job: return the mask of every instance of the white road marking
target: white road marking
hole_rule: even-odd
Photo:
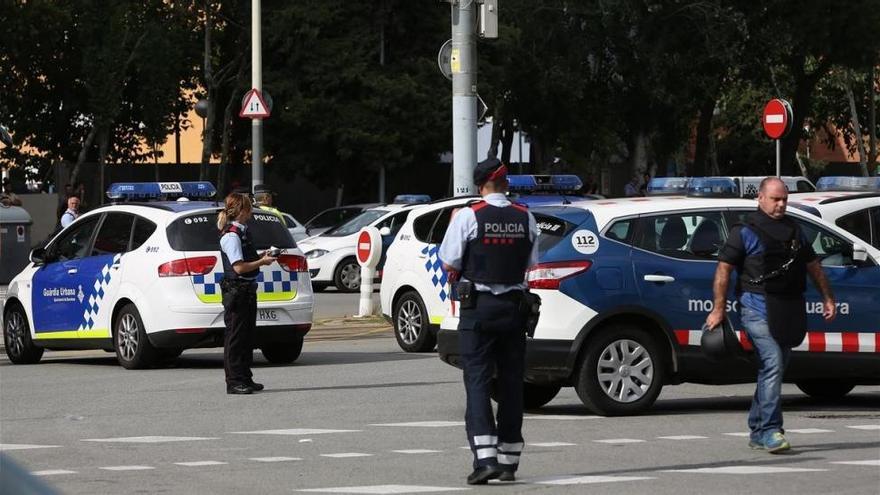
[[[26,444],[0,444],[0,452],[4,451],[19,450],[31,449],[48,448],[57,448],[62,446],[56,445],[48,445]]]
[[[524,419],[552,420],[561,420],[565,421],[570,420],[599,419],[604,418],[596,415],[525,415]]]
[[[803,429],[786,429],[785,432],[788,433],[810,434],[827,433],[832,433],[835,431],[833,430],[814,428],[807,428]]]
[[[870,466],[880,466],[880,458],[875,460],[850,461],[840,461],[830,462],[833,464],[849,465]]]
[[[57,475],[72,474],[76,474],[76,471],[58,469],[56,470],[49,470],[35,471],[31,472],[32,475],[37,476],[50,476]]]
[[[646,441],[639,439],[623,438],[619,438],[617,439],[613,439],[593,440],[597,443],[614,444],[620,444],[637,443],[641,443]]]
[[[873,424],[871,425],[861,425],[847,426],[847,428],[861,430],[880,430],[880,424]]]
[[[423,427],[427,428],[450,427],[457,427],[464,426],[465,422],[449,421],[423,421],[421,422],[388,423],[386,424],[371,424],[370,426],[399,427]]]
[[[266,463],[275,462],[280,462],[299,461],[303,458],[295,457],[257,457],[255,458],[250,458],[250,460],[261,462],[268,462]]]
[[[469,490],[466,488],[459,488],[428,486],[410,485],[375,485],[373,486],[359,486],[296,490],[302,492],[328,493],[377,495],[404,494],[456,491]]]
[[[723,433],[724,435],[738,437],[747,437],[751,436],[749,432],[733,432],[731,433]]]
[[[664,470],[664,472],[690,473],[713,474],[773,474],[803,472],[818,472],[827,471],[826,469],[798,468],[752,465],[744,465],[740,466],[725,466],[714,468],[704,468],[673,470]]]
[[[233,434],[251,434],[274,435],[291,435],[289,436],[306,435],[328,434],[337,433],[345,433],[358,432],[362,430],[313,429],[295,428],[293,429],[279,429],[271,430],[247,431],[229,432]]]
[[[219,465],[224,465],[228,464],[227,462],[215,461],[193,461],[189,462],[177,462],[173,464],[188,467],[214,466]]]
[[[537,443],[528,443],[527,446],[542,447],[554,447],[573,446],[578,445],[574,443],[562,442],[539,442]]]
[[[403,450],[392,450],[392,452],[404,454],[419,454],[438,453],[443,452],[439,450],[421,449],[405,449]]]
[[[624,476],[578,476],[570,477],[565,477],[541,480],[535,482],[536,484],[555,485],[564,485],[587,484],[621,482],[656,479],[652,477]]]
[[[102,470],[113,471],[132,471],[151,470],[156,469],[152,466],[132,465],[127,466],[114,466],[98,467]]]
[[[660,439],[681,441],[686,440],[690,440],[707,439],[709,438],[705,436],[693,435],[678,435],[676,436],[660,436],[656,438]]]
[[[362,457],[373,456],[373,454],[353,452],[344,453],[324,454],[320,455],[323,457],[336,458],[349,458]]]
[[[125,443],[154,443],[177,442],[190,441],[213,440],[219,439],[216,437],[184,437],[162,436],[142,436],[138,437],[123,437],[113,438],[91,439],[83,439],[82,441],[92,442]]]

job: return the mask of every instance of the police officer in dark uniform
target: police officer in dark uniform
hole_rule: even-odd
[[[830,322],[836,315],[835,301],[828,282],[811,244],[795,221],[785,215],[788,196],[786,185],[778,177],[768,177],[761,182],[758,194],[758,210],[748,216],[744,225],[735,225],[721,251],[713,285],[714,307],[705,322],[709,329],[717,327],[725,317],[727,292],[731,272],[736,268],[738,275],[736,292],[739,299],[741,320],[752,343],[759,362],[757,384],[748,419],[751,448],[776,453],[791,449],[784,436],[781,402],[781,384],[792,348],[800,344],[806,335],[806,314],[804,294],[808,273],[823,298],[823,317]]]
[[[521,430],[523,414],[523,383],[527,309],[525,273],[528,267],[537,263],[537,229],[535,219],[524,207],[510,202],[505,195],[508,186],[506,166],[496,159],[491,158],[478,164],[474,171],[474,181],[484,199],[458,211],[451,221],[439,251],[439,256],[452,280],[456,280],[452,291],[460,306],[459,335],[463,373],[467,398],[466,413],[466,430],[473,457],[473,471],[467,478],[467,484],[484,484],[491,479],[514,481],[523,445]],[[498,404],[497,429],[490,400],[493,377],[495,375]]]
[[[255,391],[263,390],[263,385],[253,382],[251,368],[253,353],[252,338],[255,330],[257,313],[256,280],[261,266],[270,264],[276,260],[268,251],[261,256],[257,252],[248,233],[246,225],[252,214],[252,204],[247,194],[233,192],[226,197],[224,209],[218,214],[217,226],[220,231],[221,256],[224,270],[224,276],[220,284],[224,309],[225,332],[224,337],[224,367],[228,394],[251,394]]]

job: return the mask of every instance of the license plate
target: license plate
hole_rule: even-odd
[[[257,320],[260,321],[278,321],[278,311],[274,309],[258,309]]]

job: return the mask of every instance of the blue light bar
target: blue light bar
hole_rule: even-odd
[[[128,183],[112,183],[106,193],[109,199],[117,201],[138,199],[149,200],[176,198],[182,197],[206,199],[214,197],[216,193],[214,186],[209,182],[132,182]]]
[[[829,176],[818,179],[816,186],[818,191],[850,191],[873,192],[880,192],[880,177],[846,176]]]
[[[687,195],[691,197],[708,197],[725,198],[740,197],[739,188],[736,182],[732,178],[716,177],[696,177],[690,179],[688,183]]]
[[[520,192],[572,192],[580,190],[583,184],[580,178],[575,175],[508,175],[509,190]]]
[[[416,203],[426,203],[431,201],[431,197],[429,195],[421,194],[403,194],[395,196],[393,203],[413,204]]]
[[[651,179],[648,184],[647,191],[647,195],[651,196],[666,195],[682,195],[687,194],[689,178],[683,177],[657,177]]]

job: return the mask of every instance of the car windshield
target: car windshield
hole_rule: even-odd
[[[357,233],[360,229],[369,225],[383,216],[388,213],[388,210],[368,210],[349,220],[339,226],[324,233],[325,236],[345,236]]]

